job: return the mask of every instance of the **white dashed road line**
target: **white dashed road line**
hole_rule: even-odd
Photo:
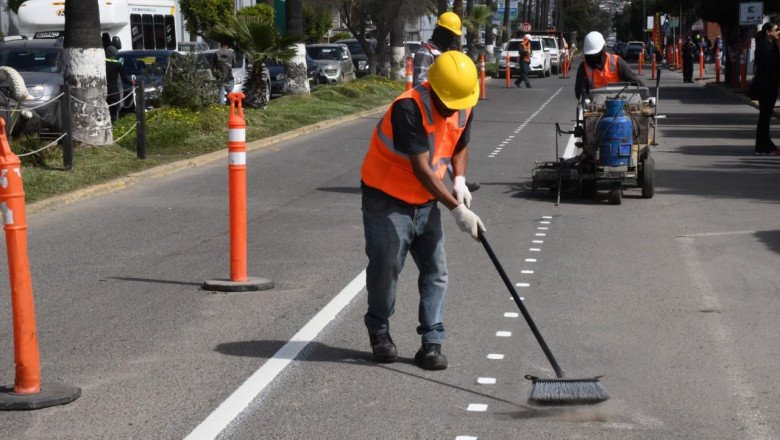
[[[502,147],[508,145],[515,137],[515,135],[519,133],[555,98],[563,89],[563,87],[561,87],[549,98],[533,113],[519,126],[513,131],[514,135],[509,135],[505,140],[501,141],[499,145]],[[501,151],[498,147],[488,155],[489,158],[493,158],[497,156]]]

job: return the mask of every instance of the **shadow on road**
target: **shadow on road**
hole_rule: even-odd
[[[338,193],[349,194],[360,194],[361,192],[360,187],[318,187],[317,189],[318,191]]]
[[[780,254],[780,230],[769,230],[767,231],[759,231],[754,234],[756,237],[772,251]]]
[[[199,287],[203,285],[203,282],[196,282],[180,281],[172,280],[150,279],[146,278],[126,277],[106,277],[106,279],[135,282],[137,282],[163,284],[186,285],[191,286],[197,286]]]

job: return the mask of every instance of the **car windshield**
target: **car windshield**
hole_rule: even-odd
[[[363,49],[362,45],[358,42],[345,42],[342,44],[346,44],[352,54],[365,54],[365,52]]]
[[[340,60],[341,56],[341,50],[337,47],[307,47],[306,50],[311,57],[316,60]]]
[[[546,38],[544,39],[543,39],[545,46],[545,48],[553,49],[557,49],[555,42],[555,40],[551,38]]]
[[[642,48],[642,44],[640,43],[630,43],[628,46],[628,48],[633,49],[640,49]]]
[[[120,54],[118,58],[121,63],[123,64],[125,72],[129,75],[156,75],[161,76],[165,74],[165,71],[168,65],[168,55],[159,54],[151,55],[142,55]]]
[[[422,43],[405,43],[406,48],[410,53],[414,54],[420,48],[421,44]]]
[[[61,67],[60,56],[61,50],[57,48],[4,48],[0,50],[0,65],[11,67],[17,71],[28,72],[49,72],[58,73],[62,71]]]

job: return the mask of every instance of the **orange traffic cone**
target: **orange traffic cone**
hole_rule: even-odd
[[[480,99],[482,100],[486,99],[486,74],[485,57],[483,53],[480,56]]]
[[[31,276],[27,252],[27,231],[25,207],[25,197],[21,173],[20,160],[11,150],[5,134],[5,121],[0,117],[0,204],[5,232],[10,281],[14,342],[15,378],[14,386],[0,388],[0,410],[29,410],[64,404],[74,401],[82,394],[80,388],[59,383],[41,383],[40,364]]]
[[[246,191],[246,152],[245,131],[246,125],[243,115],[242,101],[244,97],[243,93],[232,92],[228,96],[231,102],[230,116],[228,122],[229,217],[230,231],[230,280],[218,279],[205,281],[202,287],[206,290],[229,292],[258,291],[273,288],[273,281],[262,278],[250,278],[247,274],[247,250]]]
[[[412,57],[407,57],[405,65],[406,83],[406,90],[410,90],[413,86],[413,61]]]

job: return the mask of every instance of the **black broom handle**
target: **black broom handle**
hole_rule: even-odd
[[[564,378],[564,375],[556,360],[553,355],[519,296],[511,281],[506,274],[503,268],[489,244],[483,232],[480,229],[478,233],[480,240],[494,265],[513,298],[523,315],[532,332],[537,340],[558,378]]]

